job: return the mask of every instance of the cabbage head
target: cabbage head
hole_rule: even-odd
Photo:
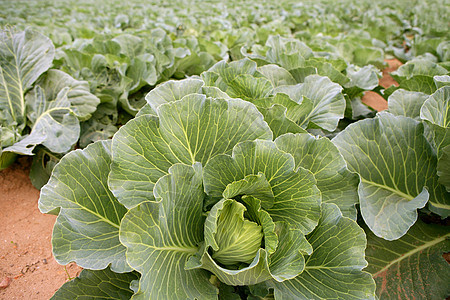
[[[63,264],[73,261],[93,274],[114,277],[110,282],[129,282],[133,299],[239,299],[243,296],[282,299],[365,299],[373,297],[375,286],[371,275],[361,270],[367,265],[364,256],[366,241],[364,231],[356,224],[357,176],[349,172],[337,148],[326,138],[318,138],[306,133],[285,133],[273,140],[274,134],[257,107],[250,102],[226,97],[215,87],[207,87],[201,79],[188,79],[180,81],[170,81],[154,89],[146,98],[148,103],[135,118],[120,128],[111,141],[101,141],[66,155],[56,167],[48,184],[42,190],[39,205],[42,212],[59,214],[53,233],[53,249],[57,261]],[[100,285],[88,288],[102,289]]]

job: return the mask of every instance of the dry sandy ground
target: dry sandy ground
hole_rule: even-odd
[[[8,169],[0,171],[0,286],[10,280],[9,286],[0,290],[0,299],[49,299],[60,286],[68,280],[68,274],[74,278],[81,269],[74,264],[67,265],[67,274],[64,266],[58,264],[52,255],[51,246],[51,235],[56,216],[41,214],[38,208],[39,191],[33,187],[28,176],[30,164],[27,158],[22,158]]]
[[[394,71],[399,68],[403,64],[399,60],[395,59],[388,59],[384,61],[390,66],[383,70],[383,77],[379,79],[379,83],[382,87],[387,88],[393,85],[398,86],[398,83],[388,74]],[[369,106],[370,106],[378,111],[382,111],[388,108],[388,103],[383,97],[376,93],[368,90],[362,98],[362,102]]]

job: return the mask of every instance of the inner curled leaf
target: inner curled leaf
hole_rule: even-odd
[[[244,212],[246,209],[244,205],[235,201],[228,201],[219,215],[217,232],[215,238],[219,249],[212,254],[212,257],[218,262],[224,265],[233,265],[241,263],[251,263],[255,257],[257,252],[261,247],[262,239],[263,237],[262,226],[255,223],[244,218]]]

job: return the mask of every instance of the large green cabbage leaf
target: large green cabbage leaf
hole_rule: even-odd
[[[366,256],[369,263],[367,271],[371,273],[377,283],[377,289],[376,293],[379,299],[387,299],[408,297],[413,294],[417,297],[430,298],[446,298],[450,292],[450,288],[446,283],[450,277],[450,269],[446,260],[442,254],[450,252],[450,234],[446,228],[435,224],[427,224],[419,220],[411,228],[403,237],[395,241],[388,241],[379,238],[369,231],[367,232],[368,244],[366,252]]]
[[[417,208],[423,208],[429,200],[431,207],[447,211],[450,206],[450,196],[439,183],[435,175],[437,162],[437,157],[430,145],[423,135],[423,125],[412,119],[387,113],[380,113],[376,118],[356,122],[335,137],[333,141],[344,157],[351,171],[356,172],[360,175],[359,193],[362,216],[369,227],[377,236],[390,240],[396,239],[404,235],[417,219]]]

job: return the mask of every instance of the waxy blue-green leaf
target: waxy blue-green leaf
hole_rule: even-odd
[[[251,102],[254,100],[267,97],[272,93],[273,87],[272,83],[267,79],[263,77],[255,77],[249,74],[241,74],[232,81],[228,83],[228,87],[226,91],[229,96],[233,98],[240,98]]]
[[[145,98],[147,102],[156,113],[158,107],[162,104],[179,100],[181,100],[184,96],[195,93],[201,93],[201,89],[204,84],[203,80],[190,78],[191,79],[187,79],[179,81],[170,80],[158,86],[148,93]]]
[[[222,61],[216,64],[207,71],[202,73],[202,78],[207,86],[215,86],[233,98],[241,98],[245,100],[253,102],[255,100],[267,97],[272,93],[273,85],[271,81],[267,78],[263,77],[263,74],[257,72],[256,63],[246,58],[241,60],[228,63]],[[282,77],[280,81],[286,81]],[[284,76],[287,74],[280,74],[280,76]],[[276,80],[273,77],[272,80]]]
[[[338,70],[339,66],[339,61],[334,61],[320,57],[314,57],[309,59],[304,62],[304,66],[299,68],[288,70],[294,77],[298,84],[299,83],[303,82],[307,75],[311,75],[315,74],[328,77],[332,81],[341,85],[345,85],[349,82],[349,78]],[[314,71],[311,70],[314,69]]]
[[[409,117],[420,121],[420,111],[425,101],[429,96],[429,95],[419,92],[412,91],[408,91],[403,89],[398,89],[391,94],[388,99],[388,111],[394,115],[401,116]]]
[[[31,135],[31,134],[24,137],[19,141],[8,147],[4,149],[2,149],[1,155],[9,155],[8,153],[16,154],[29,155],[33,155],[33,153],[34,147],[44,142],[47,137],[48,136],[44,133],[45,134],[35,134]]]
[[[197,163],[192,166],[177,164],[171,167],[168,174],[161,178],[155,186],[155,197],[159,202],[144,202],[130,210],[121,221],[120,240],[127,248],[127,260],[130,266],[141,274],[139,285],[139,292],[132,299],[217,299],[218,290],[209,282],[209,273],[204,270],[185,270],[186,261],[198,251],[198,247],[203,238],[203,228],[204,218],[202,211],[204,196],[202,182],[201,165]]]
[[[420,111],[420,117],[425,120],[427,120],[434,124],[444,128],[450,128],[450,86],[444,86],[439,89],[428,98],[423,105]]]
[[[266,45],[269,49],[266,53],[267,60],[273,63],[277,64],[286,69],[289,70],[304,66],[305,61],[313,56],[312,50],[305,44],[297,39],[282,37],[278,35],[276,36],[270,36],[267,40]]]
[[[49,102],[63,96],[59,93],[65,88],[65,94],[70,104],[71,109],[80,121],[88,120],[92,115],[100,102],[99,98],[91,93],[88,81],[80,81],[75,79],[68,74],[59,70],[52,70],[47,71],[47,73],[36,83],[44,90],[45,97]],[[36,97],[33,90],[27,95],[27,99]]]
[[[392,77],[400,84],[400,88],[406,89],[406,90],[422,92],[427,94],[431,94],[435,92],[437,88],[433,77],[438,76],[445,75],[449,73],[444,67],[440,66],[434,62],[430,60],[422,58],[418,58],[410,61],[403,65],[396,71],[391,73]]]
[[[275,87],[285,85],[293,85],[297,83],[293,76],[285,69],[274,64],[269,64],[257,68],[257,71],[260,73],[272,83],[273,87]]]
[[[381,73],[372,65],[368,65],[361,68],[355,66],[351,66],[346,69],[347,76],[349,80],[349,82],[342,84],[345,88],[345,93],[352,99],[358,96],[364,91],[372,90],[377,87],[379,82],[378,77],[381,77]]]
[[[275,138],[286,133],[306,133],[306,130],[302,128],[297,124],[291,120],[287,116],[287,108],[280,104],[273,104],[268,108],[258,106],[258,109],[264,117],[264,119],[267,123],[273,133],[273,138]],[[278,94],[272,99],[277,99],[284,94]],[[294,102],[289,99],[288,100],[290,103]],[[289,97],[284,95],[287,99]]]
[[[450,140],[450,86],[447,85],[440,88],[427,99],[420,110],[420,117],[425,120],[429,121],[431,123],[429,127],[433,132],[434,140],[438,157],[437,173],[439,177],[439,182],[445,186],[447,191],[450,192],[450,169],[447,167],[450,166],[449,150]],[[441,211],[438,206],[436,212],[445,217],[449,212]]]
[[[272,139],[272,133],[255,106],[248,102],[237,99],[226,100],[207,98],[199,94],[190,94],[182,100],[160,105],[157,110],[158,117],[148,115],[144,115],[130,121],[117,132],[113,139],[111,173],[109,177],[109,186],[119,201],[129,208],[134,206],[144,201],[153,200],[153,186],[159,178],[166,174],[169,167],[176,163],[182,163],[191,164],[195,162],[200,162],[204,165],[213,156],[224,153],[231,153],[233,146],[241,141],[259,139]]]
[[[107,269],[94,271],[85,269],[81,272],[79,276],[72,280],[63,284],[51,299],[56,300],[90,299],[122,299],[124,300],[132,298],[133,292],[130,288],[130,283],[134,280],[138,280],[138,275],[135,273],[116,273],[107,268]]]
[[[30,136],[44,136],[45,138],[41,143],[51,151],[57,153],[63,153],[68,152],[71,148],[78,140],[80,133],[80,128],[79,121],[71,109],[71,104],[68,98],[69,87],[65,87],[57,94],[55,99],[47,99],[43,90],[37,85],[29,98],[27,94],[28,105],[31,111],[28,116],[32,126]]]
[[[448,145],[441,149],[441,155],[439,158],[437,166],[437,174],[439,177],[439,183],[445,186],[448,193],[449,191],[450,193],[450,145]]]
[[[211,85],[216,86],[222,90],[222,91],[226,92],[229,84],[235,80],[238,76],[247,74],[250,75],[257,75],[257,64],[253,61],[246,58],[241,60],[228,63],[224,61],[221,61],[217,63],[206,72],[202,73],[202,79],[205,81],[206,85]]]
[[[395,241],[387,241],[376,237],[371,232],[367,230],[367,244],[366,257],[369,264],[366,270],[372,274],[377,284],[376,294],[380,300],[387,299],[401,299],[413,296],[417,299],[445,299],[450,293],[448,282],[450,278],[450,266],[442,255],[450,251],[450,234],[447,227],[434,224],[427,224],[418,220],[403,237]]]
[[[311,104],[308,108],[308,110],[302,113],[301,119],[290,119],[298,123],[301,121],[301,127],[307,126],[309,122],[311,122],[324,129],[331,131],[335,130],[340,119],[342,119],[344,115],[346,103],[343,95],[342,94],[342,87],[326,77],[322,77],[318,75],[311,75],[305,78],[305,82],[294,86],[285,86],[277,88],[274,93],[285,93],[294,101],[301,105],[304,98],[310,99]],[[287,114],[289,116],[289,107]]]
[[[322,206],[322,215],[318,225],[311,234],[307,236],[307,241],[312,244],[313,251],[311,255],[307,257],[304,271],[294,279],[281,282],[271,281],[266,284],[274,289],[275,299],[372,299],[375,291],[375,284],[370,274],[360,270],[368,265],[364,258],[364,253],[366,242],[364,231],[353,220],[343,217],[336,205],[325,202]]]
[[[349,126],[332,140],[344,157],[350,170],[360,175],[359,193],[362,215],[367,225],[377,236],[390,240],[397,239],[405,234],[417,219],[417,209],[425,206],[429,199],[432,208],[437,207],[444,210],[450,209],[450,196],[437,181],[437,176],[435,176],[437,160],[436,156],[423,134],[423,125],[412,119],[387,113],[379,113],[376,118],[357,122]]]
[[[296,97],[295,93],[299,86],[283,86],[276,89],[278,90],[275,96],[269,98],[261,99],[255,102],[261,112],[268,117],[267,123],[272,125],[273,129],[277,134],[303,132],[307,131],[303,128],[307,128],[309,124],[309,115],[313,109],[313,103],[311,100],[304,96],[299,99],[300,103],[291,99]],[[280,110],[280,116],[277,117],[282,119],[274,123],[274,116],[270,116]],[[284,107],[286,120],[283,119],[282,109],[277,107],[280,106]],[[283,124],[287,127],[280,128]]]
[[[357,65],[361,66],[370,65],[368,64],[374,65],[381,69],[385,66],[384,59],[384,53],[382,49],[374,47],[370,47],[358,46],[353,52],[353,59],[352,61]]]
[[[442,87],[450,85],[450,76],[448,75],[443,75],[441,76],[434,76],[433,79],[435,84],[438,90],[439,89]]]
[[[396,77],[393,78],[403,77],[409,79],[413,77],[418,75],[429,76],[433,77],[434,76],[438,76],[445,75],[449,72],[445,68],[440,66],[436,63],[430,60],[422,58],[416,58],[399,67],[397,71],[393,72],[392,75]]]
[[[357,189],[359,180],[357,175],[350,172],[347,168],[345,161],[334,144],[326,138],[317,138],[306,133],[304,134],[287,134],[279,137],[274,141],[279,149],[291,154],[294,157],[296,168],[302,167],[310,171],[314,176],[317,181],[317,186],[321,192],[323,203],[334,203],[339,207],[344,216],[356,220],[356,210],[355,206],[359,201]]]
[[[111,160],[110,153],[111,141],[103,141],[92,144],[83,150],[73,151],[62,158],[55,168],[49,181],[42,189],[39,201],[39,210],[44,213],[59,213],[54,227],[52,239],[53,253],[57,261],[64,265],[74,261],[81,267],[93,270],[105,269],[110,264],[112,271],[121,273],[132,271],[125,259],[125,247],[119,242],[119,225],[126,212],[126,208],[120,204],[108,189],[107,181]]]
[[[48,181],[55,166],[60,160],[62,155],[53,153],[43,147],[39,147],[35,150],[36,154],[33,158],[33,161],[31,166],[29,175],[31,182],[35,188],[40,190]]]
[[[281,282],[295,278],[304,271],[305,263],[304,255],[310,255],[313,251],[312,246],[300,230],[291,228],[286,222],[275,222],[276,227],[275,231],[278,237],[278,246],[275,252],[270,257],[270,263],[269,268],[274,281]]]
[[[290,73],[294,78],[297,84],[298,83],[302,83],[304,82],[306,77],[317,74],[318,72],[317,68],[313,67],[314,66],[310,66],[308,67],[301,67],[289,70]]]
[[[272,141],[257,140],[242,142],[234,147],[232,155],[224,154],[213,157],[206,165],[204,169],[204,180],[205,190],[208,195],[220,199],[229,184],[244,179],[247,175],[263,173],[270,185],[274,196],[273,206],[266,209],[274,221],[284,221],[291,226],[299,229],[305,234],[311,232],[317,224],[320,213],[320,206],[321,200],[320,193],[315,184],[315,180],[310,172],[300,167],[295,169],[295,162],[292,156],[279,150]]]
[[[32,86],[39,76],[43,73],[51,66],[55,53],[55,49],[50,39],[41,34],[28,29],[21,32],[15,33],[11,30],[4,30],[0,31],[0,110],[5,111],[8,117],[0,119],[0,124],[4,126],[11,122],[15,122],[19,125],[26,122],[26,111],[25,94]]]

